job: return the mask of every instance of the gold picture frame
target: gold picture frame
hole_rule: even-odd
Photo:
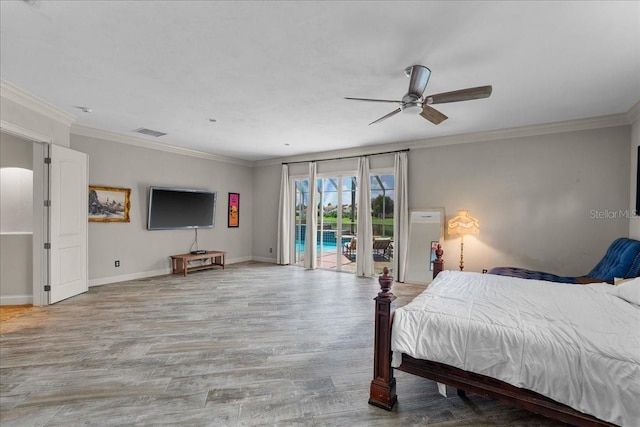
[[[130,222],[130,197],[131,189],[125,188],[98,186],[93,186],[89,185],[88,212],[88,218],[89,222]]]

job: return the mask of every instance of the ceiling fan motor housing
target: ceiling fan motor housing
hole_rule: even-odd
[[[430,69],[422,65],[413,65],[404,70],[405,74],[410,78],[410,82],[408,92],[402,98],[401,110],[406,113],[413,114],[420,114],[422,111],[423,92],[425,91],[431,73]]]
[[[414,65],[405,69],[405,73],[410,79],[408,94],[417,95],[415,96],[421,97],[427,86],[431,73],[430,69],[425,66],[421,65]]]

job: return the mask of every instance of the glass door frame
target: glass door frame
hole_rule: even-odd
[[[343,187],[345,178],[356,180],[355,172],[334,172],[318,174],[317,178],[321,181],[321,188],[318,195],[319,205],[318,209],[319,216],[317,224],[319,235],[318,243],[321,249],[317,252],[318,260],[318,268],[327,269],[338,272],[343,271],[343,241],[342,237],[343,225],[343,194],[346,190]],[[335,243],[336,251],[334,260],[335,264],[334,268],[328,267],[324,267],[321,258],[323,254],[325,235],[327,230],[324,227],[324,200],[326,184],[326,180],[331,180],[336,194],[336,216],[335,231]],[[329,261],[328,265],[331,265],[331,261]],[[357,204],[357,196],[355,199]],[[356,217],[356,225],[357,223],[357,215]],[[355,273],[355,271],[348,271]]]
[[[302,255],[300,259],[297,258],[300,252],[298,249],[299,245],[299,242],[297,238],[298,232],[298,226],[304,224],[306,233],[306,221],[298,223],[296,219],[296,215],[298,211],[297,200],[297,190],[296,181],[309,181],[309,177],[304,175],[300,175],[298,176],[290,176],[289,179],[290,191],[293,196],[290,208],[290,214],[292,219],[291,224],[292,229],[290,235],[290,260],[292,260],[291,265],[297,265],[299,266],[304,265],[304,243],[302,246]],[[305,233],[299,233],[304,237],[305,237]],[[303,195],[301,203],[305,200]],[[307,202],[308,200],[308,191],[307,193]]]

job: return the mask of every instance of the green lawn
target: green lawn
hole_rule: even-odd
[[[393,233],[393,218],[387,218],[383,219],[379,218],[372,218],[373,230],[374,237],[375,236],[392,237]],[[337,218],[332,217],[323,217],[323,223],[331,227],[331,229],[336,229]],[[342,230],[350,230],[353,224],[353,229],[355,234],[356,225],[350,221],[347,219],[343,218],[342,225]],[[296,223],[300,223],[300,221],[304,221],[304,218],[301,219],[298,215],[296,218]],[[384,232],[382,231],[382,227],[384,227]]]
[[[383,219],[379,218],[372,218],[372,224],[386,225],[393,226],[393,218],[387,218]],[[337,219],[332,217],[324,217],[323,220],[324,224],[330,224],[334,225],[337,223]],[[346,227],[353,223],[352,222],[343,218],[342,225],[343,223],[343,227]],[[296,219],[298,222],[300,219],[298,216]]]

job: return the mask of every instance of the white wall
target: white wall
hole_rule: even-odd
[[[15,136],[0,132],[0,167],[17,167],[32,170],[33,166],[32,151],[33,153],[32,142],[19,138]]]
[[[254,189],[254,203],[255,209],[252,214],[253,231],[252,253],[256,260],[271,262],[276,262],[277,234],[277,220],[280,188],[281,164],[254,169],[254,175],[252,185]]]
[[[630,126],[620,127],[427,148],[412,149],[409,153],[409,208],[444,207],[448,220],[459,209],[467,209],[481,222],[481,234],[465,237],[465,271],[476,271],[497,266],[517,266],[566,275],[585,275],[603,255],[607,247],[614,239],[628,234],[629,220],[624,217],[599,219],[592,217],[602,211],[626,209],[629,204],[629,154]],[[260,214],[254,216],[255,242],[260,242],[260,246],[275,245],[277,222],[277,204],[260,207]],[[274,192],[279,188],[279,165],[256,166],[254,185],[255,194]],[[445,237],[445,269],[456,269],[459,255],[459,238]]]
[[[631,139],[631,162],[630,185],[630,212],[634,212],[636,207],[636,191],[638,167],[637,161],[638,161],[637,154],[640,143],[640,118],[632,124]],[[630,215],[629,230],[629,237],[640,240],[640,216]]]
[[[628,146],[630,126],[440,147],[410,151],[410,206],[444,206],[448,220],[459,209],[468,209],[481,223],[480,235],[465,237],[465,271],[479,271],[497,266],[516,266],[565,275],[585,275],[599,260],[613,239],[627,235],[628,219],[622,216],[615,218],[597,218],[600,212],[617,211],[628,206],[629,182]],[[452,269],[459,254],[459,238],[445,236],[445,268]]]
[[[31,234],[4,234],[0,236],[0,250],[2,253],[0,257],[0,305],[33,304],[32,289],[32,261],[33,257],[32,244],[32,238]]]
[[[198,245],[200,249],[217,249],[227,251],[227,263],[250,260],[252,256],[253,170],[249,167],[150,149],[103,139],[71,134],[71,148],[89,154],[89,185],[131,188],[131,223],[89,223],[89,284],[94,285],[169,273],[169,255],[188,253],[195,236],[194,230],[147,230],[148,188],[154,186],[199,189],[217,191],[216,224],[214,229],[199,229],[198,234]],[[240,228],[227,228],[228,192],[240,192]],[[118,269],[113,265],[115,260],[121,261]]]

